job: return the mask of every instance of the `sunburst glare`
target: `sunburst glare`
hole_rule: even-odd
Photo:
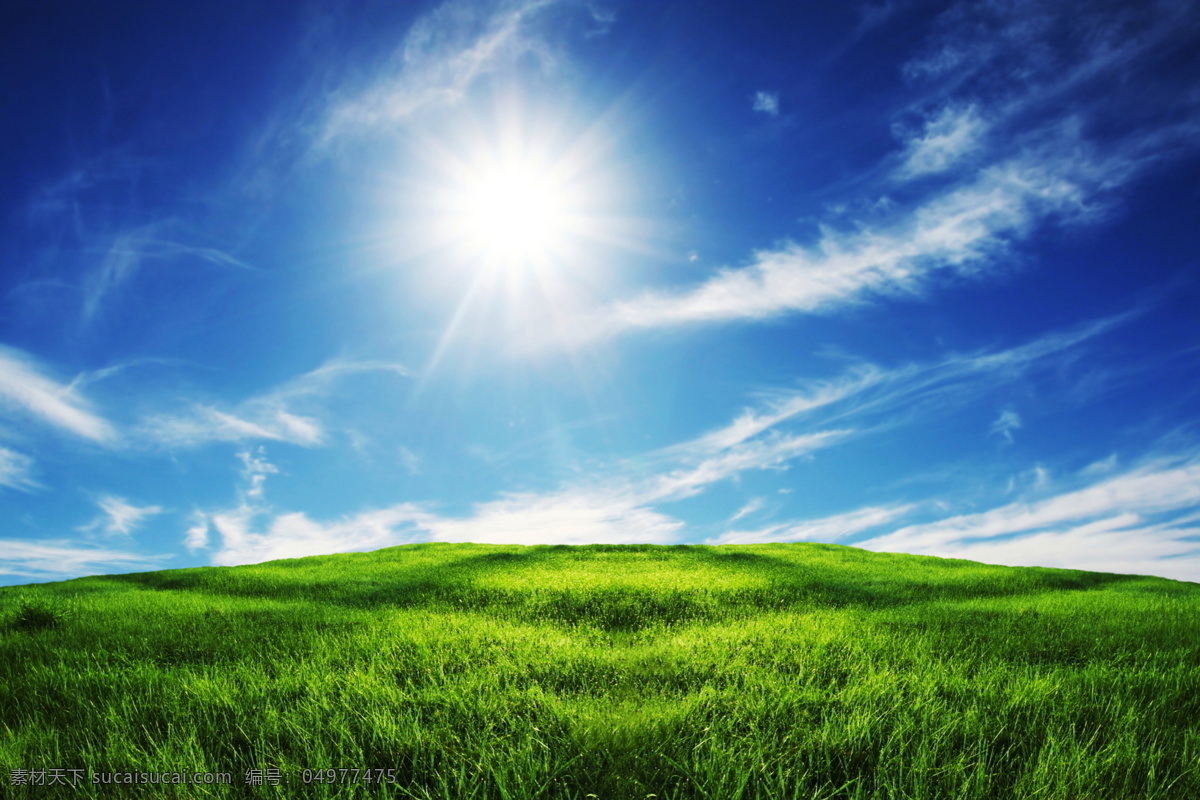
[[[568,186],[556,176],[554,170],[531,158],[510,158],[469,172],[455,192],[450,205],[450,233],[474,253],[483,256],[488,262],[512,268],[544,261],[563,246],[569,227],[574,198]]]

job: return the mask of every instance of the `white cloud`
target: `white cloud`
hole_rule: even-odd
[[[1089,80],[1105,81],[1114,72],[1136,70],[1147,55],[1190,48],[1198,24],[1187,2],[1168,2],[1137,4],[1108,4],[1049,3],[1038,0],[1011,0],[1007,2],[958,2],[943,14],[921,54],[903,66],[908,79],[928,82],[948,93],[960,91],[985,78],[992,93],[1006,93],[1006,99],[1063,100],[1062,88],[1076,87]],[[1109,102],[1121,92],[1140,92],[1140,87],[1106,83],[1100,102]]]
[[[1013,441],[1012,431],[1018,429],[1022,426],[1022,421],[1018,413],[1012,409],[1004,409],[990,427],[990,432],[1004,438],[1010,445]]]
[[[678,540],[684,523],[638,504],[636,498],[601,490],[569,489],[547,494],[516,494],[476,505],[469,516],[441,517],[418,505],[407,503],[351,515],[326,523],[315,521],[303,513],[272,514],[262,509],[240,508],[212,514],[209,518],[222,542],[212,561],[217,565],[231,565],[322,554],[370,550],[421,541],[539,544],[630,543],[670,543]],[[260,519],[266,520],[261,533],[255,532]]]
[[[283,384],[264,397],[280,401],[310,396],[319,396],[328,393],[337,382],[349,376],[374,372],[387,372],[403,377],[410,377],[412,373],[404,366],[396,362],[375,360],[355,361],[334,359],[307,373],[301,375]]]
[[[39,580],[53,580],[84,575],[157,569],[168,556],[150,556],[82,545],[68,540],[50,540],[32,541],[7,539],[0,542],[0,574]]]
[[[1112,453],[1108,457],[1092,463],[1085,467],[1081,472],[1082,475],[1103,475],[1111,472],[1117,467],[1118,461],[1117,453]]]
[[[241,477],[247,483],[244,492],[244,503],[262,500],[267,475],[278,473],[278,468],[267,460],[264,448],[260,446],[254,451],[243,451],[238,453],[237,457],[242,463]]]
[[[432,539],[439,541],[458,541],[535,544],[638,543],[671,543],[678,541],[684,526],[683,522],[638,504],[637,498],[600,490],[577,489],[546,495],[527,494],[510,496],[476,506],[471,517],[459,519],[439,519],[428,523]]]
[[[654,504],[693,497],[707,487],[750,470],[786,468],[788,462],[832,445],[851,432],[842,429],[799,435],[788,435],[768,430],[769,425],[733,438],[710,435],[647,455],[641,460],[651,474],[632,480],[618,467],[615,473],[543,493],[530,492],[510,494],[474,506],[469,514],[458,517],[441,516],[423,506],[408,503],[352,515],[324,524],[299,513],[276,513],[262,503],[261,480],[268,472],[260,455],[242,454],[242,477],[251,489],[243,490],[239,507],[206,515],[222,541],[213,563],[234,564],[313,554],[371,549],[414,541],[455,541],[533,543],[666,543],[680,540],[685,523],[652,508]]]
[[[39,487],[38,483],[32,479],[33,460],[25,455],[0,446],[0,486],[25,491]]]
[[[139,429],[142,438],[166,447],[193,447],[216,441],[236,442],[257,440],[280,441],[308,447],[324,444],[327,436],[324,426],[316,417],[298,413],[294,407],[307,405],[318,409],[320,399],[331,393],[336,383],[349,376],[371,372],[388,372],[403,376],[410,375],[403,366],[392,362],[335,360],[226,410],[211,404],[196,403],[185,413],[155,415],[144,420]]]
[[[83,318],[89,322],[97,316],[105,299],[123,284],[135,276],[148,262],[201,261],[210,265],[248,270],[256,269],[225,251],[210,247],[191,245],[163,238],[176,225],[170,220],[118,233],[108,247],[100,264],[88,277],[83,286]]]
[[[1179,99],[1174,106],[1138,93],[1138,79],[1152,59],[1187,49],[1198,26],[1181,3],[1138,10],[1129,5],[1099,9],[1021,1],[1012,3],[964,3],[945,14],[933,50],[908,66],[909,77],[929,83],[904,113],[921,118],[921,131],[903,140],[896,177],[946,173],[946,181],[913,193],[911,202],[890,200],[884,210],[868,195],[858,207],[875,209],[839,229],[825,228],[811,247],[789,242],[753,253],[746,265],[724,267],[700,284],[653,290],[580,317],[574,336],[585,341],[636,329],[773,318],[780,315],[825,313],[883,296],[923,292],[947,275],[981,276],[1016,243],[1048,225],[1089,223],[1103,218],[1124,185],[1147,168],[1194,151],[1200,138],[1200,105],[1193,90],[1160,94]],[[1119,127],[1097,123],[1119,109],[1128,109]]]
[[[859,536],[850,544],[870,550],[966,559],[1015,566],[1037,566],[1160,576],[1200,583],[1200,458],[1161,457],[1126,472],[1097,479],[1095,470],[1085,470],[1078,476],[1093,482],[1046,497],[1048,472],[1040,466],[1030,471],[1032,484],[1027,491],[1042,497],[1014,502],[982,512],[955,516],[933,522],[912,524],[881,534],[860,535],[914,515],[919,508],[944,509],[947,505],[940,501],[868,507],[817,519],[779,523],[752,530],[733,530],[707,540],[707,544],[737,544],[800,541],[832,542]]]
[[[267,408],[251,402],[249,410],[239,412],[253,417],[253,420],[209,406],[197,405],[186,415],[172,416],[162,415],[147,419],[142,426],[142,433],[154,442],[170,447],[193,447],[213,441],[233,442],[258,439],[287,442],[304,446],[312,446],[322,443],[325,434],[317,420],[292,414],[279,408]]]
[[[821,313],[877,295],[919,292],[932,276],[944,272],[976,273],[1007,248],[1008,241],[1025,235],[1041,220],[1055,214],[1065,217],[1086,213],[1089,194],[1077,181],[1047,169],[1045,158],[1030,154],[984,169],[971,182],[937,196],[883,229],[846,232],[824,229],[821,240],[810,249],[791,243],[779,249],[758,251],[748,267],[723,270],[697,287],[681,291],[657,291],[615,304],[579,326],[576,334],[582,338],[611,335],[625,329],[662,327],[693,323],[765,319],[789,312]]]
[[[696,496],[709,487],[753,470],[786,469],[792,462],[857,435],[855,427],[830,427],[831,420],[914,412],[925,403],[947,403],[1063,357],[1073,357],[1078,346],[1131,318],[1132,312],[1045,336],[1014,348],[951,356],[933,364],[904,366],[889,370],[870,365],[854,367],[842,376],[773,395],[720,429],[639,457],[637,472],[619,464],[586,482],[543,492],[514,493],[474,506],[468,514],[449,518],[418,504],[403,504],[320,523],[298,513],[278,514],[262,503],[261,480],[268,469],[249,469],[259,456],[242,455],[244,489],[239,508],[208,515],[222,542],[214,563],[228,564],[319,553],[369,549],[414,541],[463,541],[528,543],[641,542],[664,543],[681,541],[686,531],[684,522],[655,509],[655,505]],[[782,541],[839,538],[883,525],[910,512],[913,506],[893,504],[818,520],[774,525],[754,531],[732,531],[714,541]],[[811,432],[791,433],[779,429],[784,423],[800,423]],[[745,508],[735,519],[753,512]]]
[[[817,519],[777,524],[750,531],[730,531],[705,542],[712,545],[813,541],[827,542],[840,539],[888,524],[914,510],[915,505],[896,505],[881,507],[870,507]]]
[[[99,530],[110,535],[130,535],[146,518],[163,512],[163,508],[159,506],[136,507],[130,504],[122,498],[111,495],[103,495],[96,501],[102,513],[91,522],[79,528],[80,531],[87,532]]]
[[[243,508],[211,515],[209,520],[221,538],[221,547],[213,558],[213,564],[225,566],[323,554],[370,550],[417,541],[429,541],[428,536],[421,537],[422,528],[416,526],[429,516],[415,505],[403,504],[389,508],[361,513],[327,524],[316,523],[302,513],[285,513],[273,517],[263,533],[254,533],[252,529],[257,512]]]
[[[815,437],[786,437],[760,446],[740,445],[729,452],[708,453],[707,457],[694,457],[692,463],[635,483],[618,477],[543,493],[514,493],[474,506],[470,514],[460,517],[442,517],[417,504],[404,504],[346,517],[331,523],[319,523],[298,512],[272,516],[266,508],[241,507],[209,516],[223,543],[213,562],[219,564],[249,563],[274,558],[372,549],[415,541],[447,541],[532,544],[635,543],[671,543],[680,540],[685,523],[651,508],[652,503],[692,496],[713,483],[732,477],[742,471],[782,466],[784,462],[825,444],[827,440]],[[258,518],[271,517],[263,533],[254,533]]]
[[[192,514],[190,526],[185,533],[184,544],[190,553],[208,547],[210,526],[207,515],[202,512],[197,511]]]
[[[589,3],[588,7],[592,20],[597,26],[589,31],[585,34],[585,38],[593,38],[606,35],[610,32],[613,25],[617,19],[617,15],[615,11],[609,8],[605,8]]]
[[[722,449],[705,448],[705,436],[700,441],[670,448],[660,454],[647,456],[648,461],[661,460],[664,456],[683,457],[684,465],[653,477],[636,494],[644,502],[657,502],[681,499],[694,496],[710,485],[727,479],[745,471],[784,467],[788,462],[830,446],[854,432],[844,429],[797,435],[778,434],[738,443]]]
[[[731,424],[663,452],[680,456],[682,449],[732,452],[736,446],[788,421],[806,420],[806,424],[830,424],[851,419],[859,420],[901,413],[911,416],[927,409],[962,403],[966,399],[1033,370],[1059,366],[1080,356],[1083,345],[1125,323],[1141,312],[1135,311],[1097,320],[1068,330],[1051,333],[1012,348],[951,355],[939,361],[922,364],[914,363],[888,368],[870,364],[857,364],[835,378],[807,381],[795,389],[774,392],[757,407],[746,409]]]
[[[973,542],[948,545],[930,554],[1014,566],[1039,566],[1115,573],[1151,575],[1200,583],[1200,526],[1140,526],[1137,514],[1117,514],[1094,522],[1048,532],[1035,533],[1007,540]]]
[[[480,3],[463,0],[449,0],[419,19],[411,28],[399,48],[367,86],[343,88],[334,93],[323,128],[322,142],[328,142],[343,135],[400,123],[422,110],[460,103],[475,80],[530,53],[549,64],[554,58],[546,43],[530,29],[539,11],[555,4],[555,0]]]
[[[747,409],[729,425],[702,436],[684,446],[702,451],[729,449],[776,426],[789,419],[833,405],[852,396],[860,394],[877,385],[895,380],[899,374],[912,371],[903,368],[897,372],[888,372],[872,365],[854,367],[846,374],[831,380],[811,381],[799,389],[779,393],[763,408]]]
[[[639,462],[658,471],[637,481],[616,477],[581,486],[572,486],[545,494],[528,493],[508,495],[499,500],[476,505],[470,517],[455,519],[430,518],[425,524],[435,540],[534,543],[668,543],[680,540],[685,523],[652,509],[652,505],[696,496],[710,486],[751,470],[786,468],[788,462],[831,445],[850,432],[838,430],[804,435],[770,435],[726,446],[712,446],[706,437],[645,455]]]
[[[771,116],[778,116],[779,112],[779,93],[763,91],[757,91],[753,101],[752,109],[757,112],[761,112]]]
[[[960,108],[947,106],[927,120],[921,134],[907,139],[902,163],[896,174],[902,178],[914,178],[922,175],[942,172],[957,164],[979,148],[987,127],[973,104]]]
[[[980,513],[956,516],[936,522],[911,525],[855,544],[868,549],[974,559],[1013,565],[1060,567],[1162,575],[1200,581],[1200,529],[1196,525],[1200,508],[1200,461],[1193,459],[1161,459],[1077,489],[1034,501],[1019,501]]]
[[[765,501],[761,498],[752,498],[726,521],[731,523],[755,513],[763,508]]]
[[[398,451],[401,466],[407,474],[414,476],[420,474],[421,468],[421,460],[419,456],[409,448],[401,446]]]
[[[78,390],[99,382],[108,380],[132,368],[149,365],[162,365],[173,366],[188,363],[177,359],[143,357],[129,360],[98,369],[79,373],[68,386],[72,390]]]
[[[117,433],[110,424],[91,410],[88,402],[73,389],[46,376],[38,365],[28,356],[20,351],[0,346],[0,406],[32,415],[41,421],[92,441],[107,443],[116,439]]]

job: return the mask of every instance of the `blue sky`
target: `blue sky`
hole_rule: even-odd
[[[1200,581],[1200,14],[1190,2],[669,3],[451,0],[443,3],[22,3],[6,12],[0,61],[6,124],[0,131],[0,582],[15,584],[147,569],[234,564],[430,541],[529,543],[729,543],[814,541],[1006,564],[1080,568]]]

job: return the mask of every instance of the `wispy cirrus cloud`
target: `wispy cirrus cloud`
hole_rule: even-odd
[[[245,484],[243,505],[261,500],[265,490],[265,482],[268,476],[278,473],[278,468],[267,460],[265,448],[260,446],[253,451],[241,451],[236,455],[243,465],[241,476]]]
[[[936,413],[974,398],[979,393],[1031,370],[1062,366],[1063,360],[1076,357],[1081,346],[1133,317],[1132,312],[1045,336],[1010,349],[953,355],[936,362],[888,368],[862,364],[835,378],[772,394],[724,426],[684,442],[639,456],[637,478],[619,462],[589,481],[542,492],[511,493],[473,506],[469,514],[453,518],[420,503],[405,503],[322,523],[297,512],[277,514],[263,501],[262,483],[243,468],[241,502],[237,508],[207,515],[221,539],[214,563],[231,564],[294,556],[367,549],[417,541],[464,541],[534,543],[671,543],[681,541],[687,533],[685,522],[656,509],[657,505],[695,497],[715,485],[751,471],[789,468],[792,463],[863,434],[861,425],[886,425],[921,412]],[[814,521],[782,523],[750,531],[731,531],[713,540],[718,542],[845,538],[897,520],[917,509],[913,504],[890,504]]]
[[[99,314],[107,298],[149,264],[156,263],[162,264],[195,261],[223,268],[233,268],[243,270],[257,270],[253,266],[227,252],[216,248],[188,244],[168,239],[173,225],[169,222],[161,222],[117,234],[104,252],[104,256],[100,263],[85,279],[83,286],[83,317],[85,322],[90,322]]]
[[[17,350],[0,346],[0,408],[23,414],[58,429],[98,443],[112,443],[118,435],[111,424],[92,410],[90,403],[68,384],[63,384],[48,376],[43,367],[27,354]]]
[[[257,516],[243,508],[213,514],[208,518],[221,540],[221,547],[213,556],[213,565],[226,566],[313,555],[371,550],[419,541],[430,541],[419,524],[428,517],[424,511],[408,503],[392,507],[356,514],[328,523],[320,523],[312,520],[302,513],[286,513],[272,516],[262,533],[255,532]]]
[[[154,443],[167,447],[195,447],[211,442],[233,442],[257,440],[286,442],[303,446],[316,446],[325,440],[325,429],[316,419],[291,413],[283,408],[264,403],[250,401],[228,412],[209,405],[194,404],[190,410],[182,414],[152,416],[144,422],[141,431],[143,436]]]
[[[275,513],[263,499],[262,483],[245,469],[238,507],[205,515],[222,540],[213,563],[234,564],[322,553],[363,550],[417,541],[456,541],[577,544],[586,543],[668,543],[680,540],[686,523],[653,508],[656,504],[694,497],[708,487],[751,470],[786,469],[790,462],[832,446],[851,432],[841,429],[793,435],[765,429],[736,438],[709,436],[649,454],[639,460],[647,474],[632,479],[619,463],[595,479],[543,492],[509,493],[490,501],[475,504],[468,515],[446,516],[423,504],[406,503],[349,516],[323,524],[302,513]]]
[[[806,541],[829,542],[838,540],[892,523],[908,514],[917,507],[913,504],[871,507],[810,520],[788,522],[751,530],[734,530],[709,539],[706,543],[716,545]]]
[[[33,466],[33,459],[23,454],[0,446],[0,486],[25,491],[40,487],[38,483],[32,478]]]
[[[820,241],[810,248],[795,244],[755,253],[750,266],[725,269],[699,286],[681,291],[657,291],[614,304],[593,317],[583,319],[576,334],[583,338],[605,337],[627,329],[654,328],[687,324],[769,319],[785,313],[823,313],[877,296],[918,293],[940,271],[967,273],[980,270],[1007,247],[1010,239],[1023,237],[1041,221],[1052,216],[1073,217],[1087,214],[1091,192],[1068,176],[1047,170],[1044,158],[1026,155],[990,166],[965,185],[939,195],[881,229],[844,232],[826,228]]]
[[[939,521],[911,525],[853,543],[866,549],[955,557],[1019,566],[1040,566],[1161,575],[1186,580],[1200,580],[1200,460],[1193,456],[1158,457],[1122,473],[1096,479],[1094,472],[1083,472],[1084,485],[1046,497],[1014,502],[982,512],[950,517]]]
[[[987,127],[974,104],[963,107],[946,106],[924,122],[923,130],[919,134],[907,138],[901,164],[897,171],[899,177],[908,179],[928,174],[939,173],[957,165],[966,157],[978,150]]]
[[[888,181],[938,174],[943,179],[924,191],[909,191],[903,203],[889,197],[890,213],[850,220],[850,226],[823,228],[817,242],[806,246],[791,242],[754,252],[746,265],[726,267],[698,285],[651,290],[581,318],[574,335],[583,340],[605,338],[628,330],[767,319],[787,314],[820,314],[888,296],[923,292],[945,275],[981,276],[1015,244],[1051,224],[1087,224],[1105,216],[1121,188],[1149,168],[1195,150],[1200,134],[1200,92],[1195,81],[1166,98],[1138,92],[1135,76],[1166,53],[1186,50],[1200,24],[1185,3],[1158,3],[1147,9],[1130,6],[1097,7],[1020,1],[1012,3],[961,3],[945,14],[928,46],[905,67],[915,98],[903,114],[916,122],[896,123],[902,147],[887,159],[898,164]],[[894,187],[887,181],[872,188],[883,193]]]
[[[113,495],[103,495],[96,500],[101,513],[89,523],[77,529],[84,533],[99,532],[110,535],[128,536],[147,519],[164,511],[163,507],[155,505],[139,507],[131,504],[123,498]]]
[[[902,364],[889,367],[866,363],[855,364],[840,375],[830,378],[805,381],[796,387],[769,393],[757,406],[748,408],[728,425],[700,437],[688,447],[727,449],[789,421],[813,425],[853,424],[858,426],[879,424],[880,420],[937,412],[962,405],[973,398],[1013,379],[1040,370],[1059,369],[1082,356],[1087,344],[1139,316],[1142,311],[1136,310],[1096,320],[1070,329],[1050,333],[1011,348],[953,354],[931,362]]]
[[[184,535],[184,546],[191,554],[208,547],[210,528],[208,516],[202,512],[196,511],[190,516],[190,524]]]
[[[342,136],[369,131],[401,122],[424,110],[459,103],[478,78],[530,54],[549,64],[556,58],[544,39],[532,27],[539,13],[557,4],[559,0],[513,0],[481,3],[464,0],[448,0],[416,21],[389,60],[377,70],[367,85],[344,85],[335,91],[327,107],[319,141],[326,144]]]
[[[749,530],[732,530],[708,540],[708,544],[739,544],[802,541],[841,542],[871,550],[964,559],[1015,566],[1037,566],[1159,576],[1200,582],[1200,460],[1193,454],[1149,458],[1139,466],[1114,475],[1110,473],[1116,459],[1107,460],[1100,470],[1093,465],[1077,473],[1073,488],[1048,495],[1044,468],[1035,468],[1037,479],[1022,493],[1033,496],[983,511],[910,524],[880,533],[900,521],[947,507],[943,500],[872,506],[814,519],[788,521]]]
[[[276,513],[265,498],[266,479],[279,471],[268,459],[265,448],[261,447],[239,453],[241,483],[236,507],[212,511],[194,511],[184,538],[185,546],[192,552],[209,547],[210,533],[217,535],[220,545],[211,558],[214,565],[233,565],[320,554],[363,551],[428,539],[421,534],[436,517],[416,504],[404,503],[387,508],[370,510],[325,523],[314,521],[303,513]]]
[[[778,116],[779,112],[779,97],[778,93],[765,91],[757,91],[752,104],[752,110],[766,114],[769,116]]]
[[[831,446],[854,433],[853,429],[833,429],[801,434],[771,433],[716,449],[706,447],[708,439],[671,448],[659,454],[652,454],[646,458],[651,462],[663,460],[664,456],[678,459],[684,463],[651,479],[635,495],[644,503],[678,500],[697,495],[706,487],[749,470],[784,468],[791,461]]]
[[[475,506],[472,516],[461,518],[438,518],[426,522],[429,537],[434,541],[538,544],[637,543],[671,543],[677,541],[685,528],[683,522],[639,503],[636,494],[628,495],[601,487],[595,490],[571,489],[549,494],[518,494]]]
[[[52,580],[85,575],[117,573],[161,568],[162,564],[170,556],[153,556],[81,544],[68,540],[8,540],[0,540],[0,574],[39,581]]]
[[[160,446],[185,448],[199,446],[210,442],[275,441],[311,447],[323,444],[327,438],[326,426],[317,418],[321,399],[329,394],[338,382],[353,375],[374,372],[384,372],[408,377],[409,371],[395,362],[334,360],[264,393],[230,406],[195,401],[184,412],[157,414],[143,420],[138,430],[138,437]]]
[[[990,427],[990,432],[1000,436],[1007,442],[1011,444],[1013,441],[1012,431],[1020,428],[1022,424],[1021,418],[1017,412],[1010,408],[1001,412],[998,418],[994,421]]]
[[[760,511],[765,505],[764,499],[755,497],[750,500],[733,514],[727,521],[731,523]]]
[[[316,522],[303,513],[274,514],[269,508],[245,505],[208,516],[222,541],[213,563],[226,565],[325,553],[366,550],[418,541],[442,541],[537,544],[630,543],[673,543],[681,540],[686,523],[654,509],[653,504],[695,495],[707,486],[750,469],[781,468],[787,458],[814,450],[826,441],[814,438],[801,447],[793,443],[783,448],[743,448],[735,454],[715,453],[693,464],[638,482],[617,477],[545,492],[512,493],[474,506],[469,514],[457,517],[441,515],[423,504],[407,503],[352,515],[327,523]]]

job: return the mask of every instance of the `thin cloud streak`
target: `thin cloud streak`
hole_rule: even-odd
[[[960,4],[947,13],[932,50],[907,65],[905,73],[927,91],[905,112],[919,119],[915,134],[902,134],[901,149],[886,159],[899,164],[879,190],[935,174],[946,178],[881,223],[873,219],[852,220],[850,229],[823,228],[818,242],[808,247],[791,242],[755,252],[746,266],[726,267],[696,286],[655,290],[615,303],[581,319],[573,335],[580,341],[603,339],[631,330],[738,321],[760,321],[788,314],[827,314],[849,305],[926,291],[946,275],[982,276],[1016,244],[1049,225],[1089,224],[1106,218],[1119,189],[1150,168],[1193,151],[1200,136],[1200,106],[1195,97],[1181,97],[1178,106],[1157,107],[1130,88],[1138,84],[1125,79],[1165,53],[1186,47],[1197,25],[1184,4],[1170,4],[1141,29],[1140,11],[1067,8],[1028,2],[1004,4]],[[1104,139],[1090,133],[1114,109],[1127,109],[1121,134]],[[1054,38],[1063,28],[1077,31],[1066,45]],[[1097,97],[1063,102],[1064,94],[1086,92]]]
[[[324,525],[300,513],[273,514],[262,500],[261,482],[255,495],[243,490],[240,507],[207,515],[222,541],[213,563],[223,565],[257,562],[267,559],[371,549],[416,541],[453,541],[578,544],[587,543],[670,543],[680,541],[686,524],[651,507],[655,504],[695,496],[707,487],[750,470],[786,468],[789,462],[834,444],[850,432],[837,430],[800,435],[768,435],[720,446],[702,439],[649,455],[645,462],[659,464],[657,473],[635,481],[620,475],[543,493],[513,493],[474,506],[469,516],[445,517],[420,504],[406,503],[347,517]],[[262,533],[255,532],[259,518],[269,518]],[[248,468],[243,471],[243,480],[253,483]]]
[[[213,563],[230,564],[387,546],[415,541],[464,541],[534,543],[675,543],[686,536],[685,522],[655,510],[654,505],[698,496],[709,487],[749,471],[788,468],[792,462],[862,434],[852,426],[829,427],[831,421],[905,414],[975,394],[1025,371],[1061,363],[1059,359],[1075,357],[1081,345],[1134,317],[1135,311],[1044,336],[1011,349],[950,356],[936,363],[886,369],[871,365],[854,367],[842,376],[776,395],[759,407],[746,410],[728,426],[642,456],[637,463],[650,474],[635,480],[619,464],[612,476],[543,493],[515,493],[475,505],[466,517],[446,517],[421,504],[406,503],[321,524],[301,513],[275,514],[261,502],[263,493],[243,458],[243,480],[246,485],[239,508],[209,515],[222,543]],[[819,520],[770,526],[754,531],[732,531],[712,541],[731,542],[842,538],[889,523],[913,511],[914,505],[897,503]],[[801,425],[812,432],[790,433],[779,429],[786,424]],[[260,520],[265,520],[265,531],[258,534]]]
[[[779,97],[778,93],[763,91],[757,91],[752,106],[753,111],[764,113],[773,117],[779,115]]]
[[[219,567],[312,555],[370,550],[429,539],[420,537],[418,523],[428,518],[427,514],[409,503],[397,506],[350,516],[329,524],[316,523],[302,513],[284,513],[273,518],[264,533],[253,533],[254,512],[244,508],[210,515],[209,520],[221,539],[221,549],[213,556],[212,563]]]
[[[1123,325],[1144,313],[1141,308],[1097,320],[1067,330],[1051,333],[1012,348],[951,355],[939,361],[924,364],[914,363],[888,368],[872,364],[857,364],[838,377],[806,382],[794,390],[775,392],[757,408],[747,409],[729,425],[699,437],[693,442],[666,449],[663,453],[678,457],[687,449],[729,449],[787,421],[818,417],[822,424],[903,412],[911,414],[925,405],[961,403],[963,397],[976,394],[1031,371],[1053,367],[1078,357],[1084,344]]]
[[[1004,409],[990,427],[990,432],[1000,436],[1009,444],[1013,443],[1014,439],[1012,433],[1013,430],[1021,429],[1022,421],[1018,413],[1012,409]]]
[[[170,448],[193,448],[212,442],[236,442],[252,440],[280,441],[310,447],[324,443],[325,433],[319,422],[313,418],[296,415],[280,408],[265,407],[251,401],[245,408],[234,412],[222,411],[214,407],[196,404],[187,414],[171,416],[154,416],[145,421],[141,429],[142,436],[155,443]]]
[[[1091,481],[1084,486],[1038,499],[1017,501],[982,512],[955,516],[932,522],[909,524],[887,533],[869,533],[926,509],[937,508],[941,502],[908,503],[868,507],[816,519],[784,522],[750,530],[733,530],[707,540],[707,544],[743,544],[799,541],[844,542],[869,550],[965,559],[1014,566],[1036,566],[1151,575],[1200,582],[1200,461],[1195,457],[1159,457],[1119,475],[1098,478],[1096,469],[1086,468],[1076,477]],[[1045,491],[1045,481],[1039,479],[1029,491],[1040,494]]]
[[[876,296],[920,293],[929,279],[943,271],[965,274],[978,273],[1016,239],[1026,236],[1040,221],[1055,216],[1066,218],[1085,216],[1092,193],[1070,179],[1046,169],[1045,158],[1021,157],[984,169],[973,182],[932,199],[886,230],[845,233],[826,228],[820,241],[809,249],[793,243],[779,249],[756,252],[751,266],[724,270],[694,289],[677,292],[653,292],[609,307],[599,317],[586,321],[578,333],[583,338],[606,337],[628,329],[749,320],[764,320],[786,313],[823,313]]]
[[[165,510],[158,505],[139,507],[131,504],[123,498],[112,495],[103,495],[96,501],[102,513],[86,525],[79,528],[80,532],[101,532],[108,535],[128,536],[148,518],[161,513]]]
[[[726,522],[731,523],[757,512],[762,509],[765,504],[763,498],[753,498],[744,505],[729,518]]]
[[[29,491],[41,487],[32,477],[34,460],[21,453],[0,446],[0,486],[23,491]]]
[[[187,259],[201,261],[218,267],[257,271],[255,267],[220,249],[185,244],[160,238],[171,223],[157,223],[119,234],[108,249],[99,267],[85,280],[83,288],[83,317],[85,322],[90,322],[99,314],[106,299],[122,285],[130,280],[150,262],[166,262]]]
[[[328,107],[318,144],[326,145],[339,138],[403,122],[419,112],[461,102],[474,81],[500,67],[532,52],[546,62],[553,59],[545,43],[529,29],[532,21],[540,11],[556,4],[558,0],[531,0],[491,3],[490,9],[466,0],[449,0],[416,21],[389,62],[382,67],[371,86],[338,89]]]
[[[943,172],[956,165],[969,155],[978,151],[981,140],[988,128],[973,104],[962,108],[948,106],[926,121],[922,133],[907,140],[902,164],[897,171],[898,178],[907,179]]]
[[[51,580],[88,575],[150,570],[159,568],[171,556],[152,556],[79,544],[69,540],[0,540],[0,574],[40,581]]]
[[[1036,501],[1019,501],[979,513],[956,516],[936,522],[911,525],[854,544],[868,549],[973,559],[1013,565],[1063,567],[1121,572],[1139,572],[1200,581],[1200,484],[1200,461],[1194,458],[1159,458],[1141,467]]]
[[[321,421],[312,415],[322,398],[328,395],[339,381],[354,375],[376,372],[391,373],[405,378],[410,374],[404,366],[393,362],[334,360],[258,396],[246,400],[231,408],[221,408],[213,404],[193,403],[188,411],[183,413],[154,415],[144,420],[138,428],[138,438],[156,445],[171,448],[193,448],[212,442],[276,441],[307,447],[319,446],[327,442],[327,431]],[[300,413],[294,406],[306,404],[315,408],[310,414]]]
[[[191,523],[184,536],[184,546],[191,554],[208,547],[210,527],[208,518],[204,513],[197,511],[191,515]]]
[[[717,537],[707,540],[706,544],[714,545],[793,542],[798,541],[811,541],[826,542],[841,539],[888,524],[910,513],[917,507],[913,503],[890,506],[870,507],[817,519],[777,524],[754,530],[741,530],[729,531]]]
[[[45,375],[40,366],[29,356],[17,350],[0,346],[0,405],[34,416],[43,422],[83,438],[100,443],[112,443],[117,437],[116,431],[109,423],[91,410],[89,403],[68,385],[62,384]]]

